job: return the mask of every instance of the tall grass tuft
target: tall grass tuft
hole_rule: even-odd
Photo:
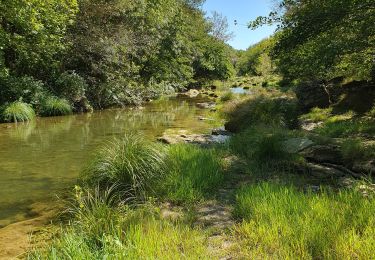
[[[169,161],[167,174],[162,181],[160,188],[166,199],[178,203],[194,203],[206,197],[218,188],[223,181],[224,177],[224,174],[221,168],[221,162],[219,152],[213,149],[205,149],[191,145],[182,144],[170,147],[169,154]]]
[[[35,118],[35,113],[32,107],[29,105],[25,103],[18,101],[13,103],[12,103],[6,107],[2,113],[2,120],[6,122],[22,122],[29,121]]]
[[[77,207],[73,209],[75,216],[68,226],[62,229],[49,245],[44,248],[40,248],[29,254],[28,259],[185,259],[197,259],[208,256],[205,234],[184,225],[160,219],[158,210],[150,202],[133,209],[122,205],[115,207],[110,206],[113,202],[110,195],[111,190],[103,193],[96,191],[83,191]]]
[[[39,114],[42,116],[59,116],[68,115],[72,113],[72,108],[70,104],[67,100],[54,97],[47,97],[46,99],[41,102],[41,104]]]
[[[235,236],[240,240],[237,248],[245,258],[311,259],[374,259],[375,255],[375,200],[363,198],[361,194],[353,190],[336,193],[324,191],[318,194],[310,192],[303,192],[292,187],[269,183],[262,183],[245,187],[238,192],[235,213],[244,221],[235,228]]]
[[[99,150],[91,163],[84,172],[83,176],[83,180],[91,186],[99,185],[102,187],[109,187],[117,184],[122,191],[129,191],[131,195],[139,199],[143,198],[147,192],[152,191],[155,181],[161,178],[165,170],[165,160],[166,156],[165,151],[162,147],[150,141],[146,140],[143,136],[132,134],[128,134],[120,139],[115,139],[107,143],[104,147]]]

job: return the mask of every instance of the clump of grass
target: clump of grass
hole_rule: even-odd
[[[292,187],[269,183],[253,184],[242,189],[237,193],[236,215],[244,221],[235,228],[234,232],[239,241],[233,250],[237,250],[237,254],[242,255],[246,258],[270,258],[293,259],[349,259],[354,257],[360,259],[373,259],[375,255],[375,200],[364,198],[360,193],[353,190],[336,193],[328,191],[323,191],[319,194],[301,192]]]
[[[234,98],[234,94],[230,91],[225,92],[220,98],[221,103],[222,102],[226,102],[232,100]]]
[[[3,121],[8,122],[22,122],[29,121],[35,118],[35,113],[32,107],[29,105],[25,103],[18,101],[10,104],[11,105],[6,106],[2,113],[2,117]]]
[[[150,203],[140,206],[135,209],[123,206],[112,207],[108,203],[108,194],[103,197],[96,191],[95,194],[88,193],[85,198],[81,198],[79,205],[75,209],[75,218],[71,221],[69,226],[61,230],[58,236],[55,237],[51,244],[44,248],[39,249],[31,253],[28,257],[30,259],[103,259],[107,258],[112,259],[180,259],[184,258],[195,259],[203,257],[210,257],[206,249],[206,237],[204,233],[192,229],[182,224],[174,223],[160,219],[158,209]]]
[[[292,157],[283,147],[284,146],[283,141],[287,140],[287,131],[284,129],[276,127],[262,126],[256,126],[247,129],[247,130],[231,138],[230,145],[231,150],[236,154],[250,161],[253,161],[261,163],[268,163],[280,161],[288,159]]]
[[[327,109],[317,108],[318,107],[314,108],[307,114],[301,116],[300,118],[303,120],[309,120],[313,122],[317,122],[326,121],[332,114],[332,108],[325,108]]]
[[[120,139],[115,139],[107,143],[102,149],[98,151],[94,159],[84,172],[83,177],[84,182],[91,186],[99,185],[102,187],[109,187],[113,185],[118,185],[121,190],[128,190],[130,194],[140,199],[144,197],[146,193],[152,190],[154,182],[162,177],[165,170],[165,152],[162,147],[150,141],[139,135],[133,134],[128,134]]]
[[[334,138],[339,137],[346,137],[354,135],[359,134],[375,135],[375,124],[374,120],[361,119],[360,117],[355,119],[347,120],[331,121],[326,123],[321,127],[317,128],[315,131],[319,134]]]
[[[224,179],[224,175],[221,164],[219,152],[213,149],[205,149],[191,145],[185,145],[177,145],[170,147],[169,154],[169,168],[167,176],[162,181],[160,189],[164,197],[169,200],[178,203],[194,203],[208,196],[220,186]]]
[[[271,94],[267,94],[265,95],[261,94],[242,101],[238,103],[227,105],[224,111],[224,114],[228,121],[225,126],[225,128],[233,132],[240,132],[248,128],[257,124],[284,126],[291,128],[298,126],[297,113],[297,104],[293,98],[281,97],[275,97]]]
[[[72,108],[70,104],[67,100],[54,97],[49,97],[44,100],[41,103],[39,114],[42,116],[57,116],[68,115],[72,113]]]

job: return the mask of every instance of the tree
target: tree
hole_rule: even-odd
[[[210,34],[217,39],[223,41],[223,42],[227,42],[233,38],[234,37],[234,33],[229,31],[229,26],[227,18],[221,14],[215,11],[213,13],[212,11],[212,16],[208,19],[210,26]]]
[[[280,10],[273,12],[267,17],[259,17],[248,25],[253,29],[260,25],[274,22],[278,23],[280,33],[272,55],[278,60],[278,67],[286,78],[303,80],[312,79],[327,79],[339,76],[344,76],[361,79],[373,78],[375,50],[375,2],[371,0],[284,0],[279,3]]]

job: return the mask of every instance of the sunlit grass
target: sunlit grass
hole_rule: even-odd
[[[213,149],[205,149],[191,145],[178,145],[170,147],[169,158],[168,172],[161,184],[162,196],[166,199],[178,203],[192,203],[197,202],[214,193],[222,183],[224,179],[224,173],[222,169],[221,162],[220,153]]]
[[[344,191],[337,193],[327,191],[317,194],[310,192],[305,193],[293,187],[270,183],[252,184],[240,190],[237,195],[236,216],[244,220],[235,228],[234,234],[238,239],[239,244],[235,247],[243,257],[256,258],[309,259],[373,259],[375,255],[375,200],[363,198],[359,192],[353,191]]]
[[[68,115],[72,113],[72,108],[70,104],[67,100],[54,97],[47,97],[41,104],[41,105],[39,113],[41,116],[57,116]]]
[[[35,118],[35,113],[32,107],[29,105],[25,103],[18,101],[16,102],[9,104],[11,105],[6,106],[1,115],[3,121],[8,122],[22,122],[29,121]]]

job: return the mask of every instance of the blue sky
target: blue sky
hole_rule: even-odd
[[[227,17],[230,26],[230,30],[235,33],[235,38],[228,43],[236,49],[247,49],[251,45],[271,35],[275,30],[276,26],[264,26],[256,30],[249,30],[246,25],[249,21],[254,19],[258,16],[265,16],[269,14],[272,9],[272,0],[207,0],[202,9],[207,12],[207,15],[210,15],[212,11],[217,11]],[[238,25],[234,26],[234,20],[238,20]]]

